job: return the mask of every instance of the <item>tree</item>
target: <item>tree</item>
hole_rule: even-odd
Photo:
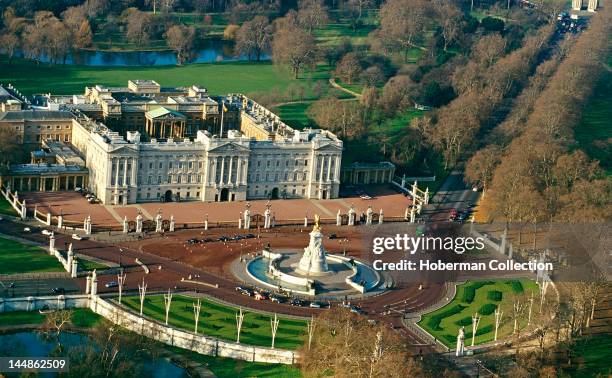
[[[236,50],[241,54],[248,55],[249,61],[253,55],[257,61],[260,61],[261,55],[269,50],[272,31],[267,17],[263,16],[255,16],[252,20],[244,23],[236,33]]]
[[[347,53],[338,63],[336,67],[335,74],[348,84],[352,84],[355,77],[359,75],[361,71],[361,64],[356,54],[354,53]]]
[[[502,152],[498,146],[494,145],[490,145],[478,151],[477,151],[467,163],[465,169],[465,177],[468,181],[468,182],[474,186],[479,186],[483,188],[483,197],[491,182],[495,168],[500,161]]]
[[[286,27],[276,31],[272,44],[272,58],[275,64],[288,64],[291,68],[296,79],[298,78],[301,70],[306,66],[314,64],[316,56],[316,48],[312,34],[308,33],[301,29],[296,27]]]
[[[148,41],[149,40],[153,22],[151,15],[145,12],[142,12],[136,8],[129,8],[123,13],[127,26],[126,35],[129,40],[140,45]]]
[[[407,59],[409,49],[415,46],[415,40],[423,34],[426,23],[426,19],[425,14],[429,6],[428,2],[424,0],[388,0],[381,6],[380,15],[380,26],[375,35],[380,38],[382,43],[385,48],[395,49],[395,46],[399,46],[405,52],[405,59]]]
[[[380,98],[380,104],[387,114],[395,114],[404,110],[412,105],[412,96],[416,88],[416,84],[406,75],[398,75],[389,79],[383,88],[381,97]]]
[[[335,97],[321,99],[316,101],[308,108],[307,112],[308,116],[312,119],[322,128],[327,129],[344,137],[354,137],[363,133],[363,124],[361,121],[361,113],[360,104],[356,101],[342,101]]]
[[[233,41],[231,40],[236,40],[236,36],[238,31],[240,28],[240,26],[235,24],[228,24],[225,28],[223,34],[223,39]]]
[[[372,4],[372,0],[348,0],[348,3],[347,1],[349,7],[356,10],[357,18],[357,19],[361,19],[362,18],[363,10]]]
[[[441,33],[444,40],[443,46],[444,52],[456,40],[461,30],[462,22],[462,13],[458,7],[451,2],[444,0],[437,0],[432,3],[441,29]]]
[[[175,25],[168,29],[165,36],[168,46],[176,52],[177,58],[177,64],[180,65],[187,60],[193,51],[195,44],[195,29],[193,26]]]
[[[90,24],[88,20],[83,20],[75,36],[74,45],[77,48],[83,48],[88,47],[92,45],[93,38],[91,29]]]
[[[506,39],[497,33],[481,36],[471,50],[474,57],[478,62],[485,67],[491,66],[496,60],[502,56],[506,48]]]
[[[56,310],[58,311],[53,311],[46,314],[43,326],[43,332],[47,334],[54,333],[54,337],[59,338],[60,334],[64,329],[66,325],[70,323],[72,316],[72,310]]]
[[[318,317],[314,331],[310,348],[307,341],[302,351],[301,369],[305,377],[314,377],[326,375],[332,372],[334,377],[342,378],[347,377],[363,378],[368,377],[411,377],[418,378],[426,376],[420,365],[411,358],[405,343],[397,333],[382,325],[369,325],[365,318],[351,313],[348,309],[340,308],[334,308]]]
[[[320,27],[328,22],[328,10],[323,0],[299,0],[298,5],[298,12],[297,16],[299,24],[304,27],[310,34],[314,28]]]
[[[20,44],[20,40],[18,36],[12,32],[8,32],[0,36],[0,43],[3,47],[3,49],[6,54],[8,58],[8,63],[10,64],[13,57],[17,48]]]

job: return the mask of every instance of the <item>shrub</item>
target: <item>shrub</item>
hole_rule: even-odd
[[[440,313],[431,315],[426,322],[426,326],[431,330],[436,331],[442,330],[440,323],[443,319],[459,313],[467,307],[460,305],[456,305]]]
[[[502,292],[495,290],[491,290],[493,291],[488,291],[487,295],[487,299],[492,301],[496,301],[498,302],[502,300]]]
[[[484,17],[481,21],[481,26],[488,32],[501,32],[505,29],[505,25],[504,21],[498,18],[487,16],[489,17]]]
[[[520,294],[524,292],[524,289],[521,282],[517,280],[511,280],[506,282],[506,284],[510,286],[515,294]]]
[[[462,326],[468,326],[472,324],[472,320],[471,316],[467,316],[469,317],[465,317],[455,322],[457,325]]]
[[[497,309],[497,305],[491,303],[487,303],[480,307],[479,311],[477,312],[481,315],[489,315],[493,313]]]
[[[463,286],[462,301],[462,302],[467,303],[472,303],[475,297],[475,294],[476,290],[484,286],[494,284],[493,282],[489,281],[477,281],[475,282],[468,284],[470,285]]]

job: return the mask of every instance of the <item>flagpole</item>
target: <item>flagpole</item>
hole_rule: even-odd
[[[223,133],[224,117],[224,108],[225,108],[224,104],[224,100],[222,100],[221,113],[221,119],[220,136],[218,137],[222,138],[223,137]]]

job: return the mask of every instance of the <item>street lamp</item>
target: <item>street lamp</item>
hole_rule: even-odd
[[[122,265],[122,257],[123,249],[121,248],[119,248],[119,266],[121,269]]]

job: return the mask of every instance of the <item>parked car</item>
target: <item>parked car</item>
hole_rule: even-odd
[[[111,281],[109,282],[104,285],[108,288],[118,287],[118,283],[115,281]]]
[[[244,235],[246,239],[250,239],[255,238],[255,235],[251,233]]]
[[[44,229],[40,232],[44,235],[45,235],[49,236],[53,234],[53,232],[49,230]]]
[[[29,232],[27,233],[31,232],[31,229],[29,227],[24,227],[23,232]]]
[[[458,214],[457,209],[454,208],[450,211],[449,218],[450,221],[454,221],[456,219]]]
[[[79,235],[75,233],[76,234],[72,234],[72,239],[77,240],[84,240],[82,239],[84,238]]]
[[[286,302],[286,298],[282,296],[274,294],[270,296],[270,300],[273,302],[280,303],[284,303]]]
[[[51,291],[52,293],[58,295],[63,294],[65,293],[65,289],[61,287],[54,287],[56,288],[52,288]]]
[[[305,302],[297,298],[293,298],[291,302],[290,303],[291,306],[303,307],[305,306]]]
[[[314,308],[324,308],[326,305],[324,303],[315,301],[312,301],[309,306],[309,307]]]
[[[364,310],[363,310],[359,307],[355,305],[351,305],[350,307],[350,311],[356,314],[360,315],[364,315],[366,314]]]
[[[336,239],[337,239],[337,234],[333,233],[331,234],[330,234],[328,238],[331,240]]]
[[[255,299],[258,300],[265,300],[269,299],[269,295],[265,292],[256,292],[254,296]]]
[[[196,244],[200,241],[199,240],[195,238],[192,238],[187,240],[187,244],[191,245]]]
[[[225,242],[229,240],[229,237],[225,236],[221,236],[216,240],[223,242]]]
[[[204,243],[214,242],[215,241],[211,238],[205,238],[200,241]]]

